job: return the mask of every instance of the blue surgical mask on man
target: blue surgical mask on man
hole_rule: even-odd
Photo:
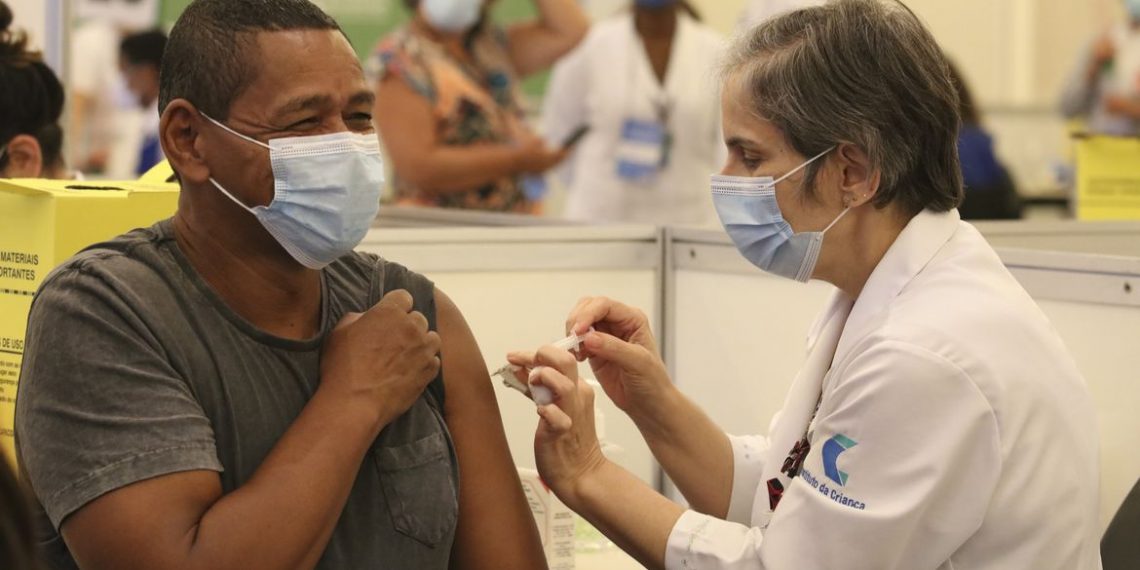
[[[454,34],[463,32],[473,27],[479,20],[482,8],[482,0],[420,0],[423,15],[429,24],[441,31]]]
[[[781,214],[776,195],[776,185],[829,153],[831,148],[805,162],[778,179],[771,177],[744,177],[715,175],[711,177],[712,198],[722,224],[738,250],[745,258],[764,271],[801,282],[810,281],[818,260],[824,235],[850,210],[846,209],[822,231],[795,233]]]
[[[384,182],[384,170],[377,135],[346,132],[323,135],[276,138],[266,144],[236,131],[203,113],[206,119],[239,138],[269,149],[274,179],[274,198],[268,206],[248,207],[211,177],[210,181],[219,191],[256,217],[261,224],[297,262],[311,269],[320,269],[352,251],[362,241],[378,212],[381,189]]]

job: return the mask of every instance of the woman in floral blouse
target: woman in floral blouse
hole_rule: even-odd
[[[404,0],[415,15],[409,23],[382,41],[369,65],[377,83],[376,122],[395,169],[397,202],[402,204],[508,212],[538,213],[536,195],[525,190],[523,180],[529,174],[541,174],[561,162],[567,155],[563,149],[549,148],[525,123],[519,79],[545,69],[576,46],[588,30],[588,21],[574,0],[534,0],[539,18],[504,28],[491,23],[487,14],[492,0]]]

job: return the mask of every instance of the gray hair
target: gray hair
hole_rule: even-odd
[[[874,203],[878,209],[897,202],[910,216],[926,209],[945,212],[957,206],[962,200],[962,179],[957,148],[959,123],[958,100],[945,57],[931,34],[911,10],[895,0],[833,0],[825,5],[799,10],[768,21],[738,40],[721,71],[726,79],[739,82],[751,94],[751,111],[779,128],[796,151],[804,156],[814,156],[840,143],[852,143],[863,150],[882,178]],[[821,163],[808,167],[803,189],[810,198]]]

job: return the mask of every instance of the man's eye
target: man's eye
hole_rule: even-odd
[[[291,130],[299,130],[303,129],[312,128],[319,124],[319,120],[314,117],[310,117],[296,122],[287,127]]]

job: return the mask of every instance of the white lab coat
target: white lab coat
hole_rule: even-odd
[[[723,53],[723,40],[716,32],[680,13],[664,87],[658,82],[634,26],[632,14],[626,12],[595,25],[581,45],[556,66],[547,90],[541,125],[548,141],[558,145],[578,127],[587,124],[592,129],[579,143],[570,159],[555,172],[568,188],[564,217],[589,222],[619,221],[661,224],[714,224],[716,217],[709,191],[709,175],[720,170],[726,153],[720,133],[719,92],[714,70]],[[649,182],[628,182],[617,176],[615,155],[625,119],[652,121],[656,118],[655,102],[667,98],[672,104],[669,123],[673,144],[668,166]]]
[[[735,463],[729,522],[689,511],[678,521],[669,539],[666,562],[669,569],[811,570],[1099,570],[1098,439],[1092,401],[1070,355],[1045,317],[976,230],[952,213],[921,213],[912,220],[873,273],[854,306],[838,293],[809,338],[809,355],[767,437],[731,437]],[[811,445],[800,475],[792,479],[780,473],[791,449],[807,432]],[[774,480],[786,489],[775,511],[770,508],[769,484]]]

